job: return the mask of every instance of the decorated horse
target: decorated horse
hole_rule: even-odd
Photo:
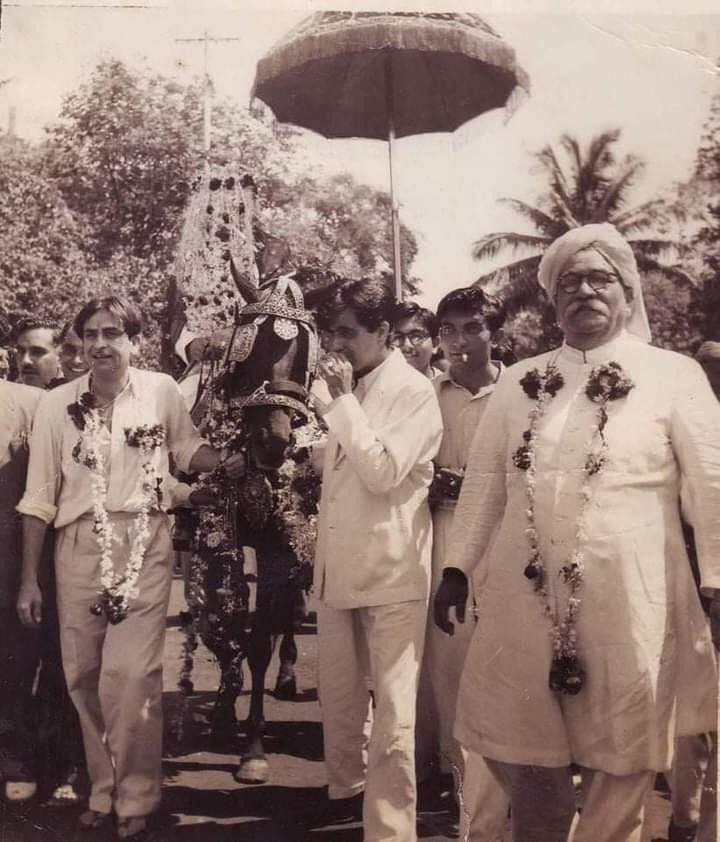
[[[228,481],[221,469],[203,478],[192,501],[205,504],[184,514],[191,552],[185,587],[189,610],[184,616],[186,638],[179,687],[185,693],[190,692],[193,655],[199,637],[219,661],[220,683],[211,718],[214,732],[234,733],[236,703],[243,686],[243,662],[247,662],[253,683],[246,725],[247,745],[236,777],[252,784],[266,780],[270,770],[263,751],[265,677],[278,636],[282,636],[280,669],[275,694],[282,699],[295,696],[294,665],[297,653],[292,633],[306,613],[304,594],[310,584],[320,480],[311,468],[309,443],[323,435],[307,401],[319,354],[317,333],[298,282],[318,289],[335,279],[287,271],[290,255],[284,241],[264,231],[254,207],[254,183],[249,175],[237,180],[230,172],[206,172],[195,182],[185,218],[175,270],[178,321],[171,321],[167,343],[173,348],[184,327],[222,347],[222,356],[212,355],[198,366],[189,396],[195,397],[192,415],[209,442],[229,453],[244,452],[248,473],[238,484]]]
[[[204,478],[198,490],[209,502],[194,513],[192,552],[187,588],[189,611],[186,626],[186,667],[191,665],[196,633],[218,660],[222,677],[211,720],[216,730],[235,725],[235,705],[243,686],[242,662],[247,660],[252,679],[250,708],[246,724],[247,746],[236,777],[245,782],[264,783],[270,771],[263,749],[265,678],[277,637],[284,635],[276,695],[294,696],[293,665],[297,655],[291,632],[305,616],[304,593],[310,584],[320,480],[311,468],[309,445],[320,431],[308,407],[308,396],[318,357],[318,339],[312,316],[304,309],[301,289],[289,275],[275,279],[256,289],[246,283],[231,260],[231,271],[248,304],[239,310],[222,361],[209,364],[192,414],[208,441],[229,453],[244,452],[247,462],[247,474],[240,483],[227,481],[221,469]],[[255,571],[248,564],[247,547],[254,548]],[[180,680],[188,685],[187,667]]]

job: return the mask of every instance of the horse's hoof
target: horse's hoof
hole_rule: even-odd
[[[297,686],[295,676],[278,676],[273,695],[276,699],[289,701],[294,700],[297,694]]]
[[[239,782],[249,784],[261,784],[266,782],[269,778],[270,770],[268,762],[263,758],[251,757],[253,758],[243,758],[235,775],[235,779]]]

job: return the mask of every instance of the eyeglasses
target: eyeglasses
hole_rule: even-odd
[[[439,335],[441,339],[450,340],[457,338],[460,335],[467,339],[473,339],[479,337],[488,329],[484,321],[471,321],[463,325],[459,331],[454,325],[448,324],[442,324],[439,329]]]
[[[610,273],[600,270],[595,270],[584,273],[579,273],[569,272],[562,275],[558,279],[558,287],[564,292],[570,294],[576,293],[585,281],[594,292],[601,292],[620,280],[616,274]]]
[[[400,332],[395,332],[391,339],[391,344],[395,347],[399,348],[403,346],[406,340],[410,342],[413,347],[416,347],[426,340],[430,338],[430,334],[426,331],[418,330],[414,330],[406,333]]]

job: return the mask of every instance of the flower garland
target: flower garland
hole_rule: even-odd
[[[89,609],[94,616],[105,615],[110,624],[117,624],[127,617],[131,600],[138,597],[137,583],[144,560],[149,531],[149,516],[152,509],[160,506],[162,478],[154,464],[153,453],[165,440],[165,431],[162,425],[143,425],[124,429],[127,445],[140,449],[141,455],[141,470],[137,503],[139,510],[133,524],[133,537],[125,570],[121,575],[115,573],[112,557],[113,545],[117,540],[107,509],[108,480],[106,460],[103,452],[101,432],[104,426],[103,418],[92,393],[84,392],[77,402],[68,405],[67,411],[80,433],[72,452],[73,458],[90,471],[95,536],[100,549],[100,590],[98,599]]]
[[[249,470],[240,488],[237,483],[228,481],[221,467],[201,478],[196,486],[221,503],[194,510],[196,521],[193,538],[188,588],[188,612],[182,623],[183,639],[178,686],[181,702],[170,726],[177,740],[182,740],[189,696],[193,691],[192,673],[199,635],[211,651],[224,651],[223,682],[239,692],[242,685],[242,662],[246,654],[241,644],[249,609],[249,589],[243,565],[242,538],[237,526],[253,528],[249,495],[257,494],[264,521],[255,527],[265,532],[276,529],[296,558],[288,577],[301,587],[309,586],[317,529],[320,482],[310,463],[310,447],[323,437],[324,432],[317,418],[311,414],[306,424],[294,431],[294,441],[287,459],[270,480],[264,472]],[[203,433],[213,446],[226,452],[242,449],[245,435],[242,414],[230,409],[225,402],[211,399],[202,427]],[[237,504],[240,493],[245,496],[239,518]]]
[[[585,518],[592,496],[591,477],[599,473],[607,461],[608,446],[604,433],[608,420],[608,406],[610,402],[624,398],[635,386],[617,362],[610,362],[591,369],[584,391],[587,398],[598,406],[598,422],[593,427],[583,467],[584,478],[581,490],[581,508],[576,521],[575,544],[567,562],[560,570],[560,576],[568,590],[567,605],[564,615],[561,619],[551,605],[547,585],[547,573],[540,549],[535,513],[538,428],[550,402],[564,385],[562,374],[551,361],[543,373],[533,368],[520,381],[523,390],[535,403],[529,414],[529,428],[523,432],[523,444],[513,453],[514,465],[525,472],[526,490],[528,502],[526,535],[530,546],[530,558],[523,574],[530,580],[542,603],[542,609],[549,622],[553,648],[553,659],[549,676],[549,687],[555,691],[575,696],[582,689],[585,675],[577,652],[577,619],[582,600],[580,595],[584,578],[584,561],[581,545],[585,537]],[[596,435],[600,443],[595,446]]]

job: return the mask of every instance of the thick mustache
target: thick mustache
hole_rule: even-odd
[[[602,306],[598,306],[593,300],[587,300],[574,303],[575,304],[570,305],[569,309],[571,313],[577,312],[579,310],[583,309],[587,309],[596,312],[603,312]]]

